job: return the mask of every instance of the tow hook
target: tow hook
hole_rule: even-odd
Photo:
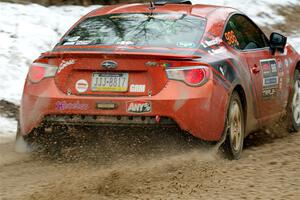
[[[157,123],[160,123],[160,119],[161,119],[159,115],[156,115],[155,119]]]

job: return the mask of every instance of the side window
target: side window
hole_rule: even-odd
[[[228,44],[229,45],[237,49],[239,49],[241,50],[244,45],[243,35],[238,31],[234,22],[232,19],[230,19],[225,29],[224,36],[223,35],[223,40],[227,42]]]
[[[242,15],[235,15],[230,18],[224,32],[223,40],[225,41],[231,46],[237,49],[242,50],[247,50],[252,49],[263,48],[268,46],[268,40],[262,31],[252,22],[249,19]]]

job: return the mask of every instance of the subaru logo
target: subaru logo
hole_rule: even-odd
[[[117,62],[109,60],[102,62],[101,66],[106,69],[116,69],[118,65]]]

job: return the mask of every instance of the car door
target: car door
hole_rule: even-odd
[[[268,40],[262,31],[246,16],[239,14],[235,14],[230,18],[226,27],[224,35],[225,41],[237,50],[241,58],[245,59],[248,65],[248,69],[251,75],[252,83],[252,89],[255,96],[257,111],[257,117],[263,120],[267,120],[280,114],[284,110],[286,103],[282,96],[282,92],[286,86],[282,70],[282,64],[285,56],[277,52],[274,56],[270,50],[269,44]],[[225,39],[231,38],[225,35],[228,34],[232,34],[236,41],[234,42]]]

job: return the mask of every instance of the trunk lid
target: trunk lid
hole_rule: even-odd
[[[91,96],[142,96],[155,95],[163,89],[168,80],[165,70],[165,68],[178,65],[178,60],[191,60],[200,56],[188,55],[165,54],[141,53],[131,52],[121,53],[80,52],[76,51],[77,52],[51,52],[43,54],[42,57],[48,59],[48,63],[59,66],[58,72],[55,77],[55,82],[58,88],[63,92],[67,94]]]

